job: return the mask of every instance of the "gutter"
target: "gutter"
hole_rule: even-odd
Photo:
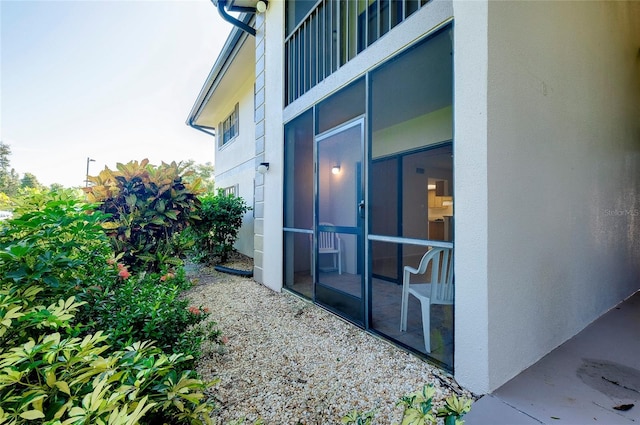
[[[215,132],[215,128],[213,128],[205,126],[201,126],[193,123],[193,118],[189,118],[187,125],[195,129],[203,132],[214,137],[216,136]]]
[[[225,9],[226,4],[228,0],[211,0],[214,5],[217,5],[218,12],[224,20],[239,28],[249,34],[255,37],[256,33],[255,28],[251,27],[245,23],[228,14]],[[256,10],[251,8],[232,8],[231,11],[238,11],[246,13],[255,13]]]

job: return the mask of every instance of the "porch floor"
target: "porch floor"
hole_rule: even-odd
[[[466,425],[586,424],[628,424],[640,421],[640,291],[598,319],[573,338],[563,344],[494,392],[484,396],[473,405],[471,412],[464,417]],[[631,406],[628,410],[615,410]]]

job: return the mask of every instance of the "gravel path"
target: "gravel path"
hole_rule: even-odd
[[[266,425],[304,424],[309,425],[340,424],[340,418],[354,409],[376,411],[374,424],[387,425],[400,423],[403,409],[395,404],[401,396],[421,389],[423,385],[431,383],[437,388],[435,400],[437,405],[451,393],[473,396],[462,389],[444,372],[339,318],[319,307],[286,292],[276,293],[250,279],[221,273],[210,269],[199,269],[195,287],[187,294],[194,304],[209,308],[228,342],[222,350],[208,346],[202,359],[198,363],[198,370],[204,380],[221,379],[211,392],[219,407],[214,419],[220,424],[245,417],[250,424],[260,417]]]

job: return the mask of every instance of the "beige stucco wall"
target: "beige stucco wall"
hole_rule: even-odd
[[[603,2],[490,2],[484,6],[462,1],[455,6],[456,20],[456,218],[457,228],[456,251],[456,376],[463,385],[480,392],[493,390],[585,327],[589,323],[640,287],[640,204],[637,199],[640,188],[640,100],[640,2]],[[480,40],[486,37],[488,48],[475,53],[478,62],[471,71],[468,42],[474,43],[473,31]],[[475,99],[463,89],[473,81],[481,88],[486,74],[486,96]],[[477,229],[473,229],[471,200],[478,201]],[[479,277],[478,287],[472,287],[473,266]],[[472,122],[476,121],[478,135],[472,135]],[[479,316],[472,325],[471,315]]]
[[[455,377],[464,386],[477,393],[489,392],[489,329],[488,325],[489,309],[487,272],[488,260],[487,149],[487,80],[488,64],[487,33],[488,3],[479,1],[455,1],[453,5],[455,14],[454,29],[454,173],[455,212],[454,269],[456,290],[455,295],[455,320],[454,363]]]
[[[236,92],[234,97],[226,99],[224,103],[219,103],[220,117],[212,117],[217,122],[223,121],[233,109],[238,102],[239,106],[239,119],[240,129],[237,137],[223,146],[219,146],[216,137],[215,176],[216,188],[224,188],[237,185],[238,191],[237,195],[243,198],[248,206],[253,207],[255,170],[254,163],[254,152],[255,134],[254,129],[253,78],[248,78],[241,84],[241,89]],[[235,247],[241,253],[253,257],[254,253],[254,225],[253,210],[245,214]]]

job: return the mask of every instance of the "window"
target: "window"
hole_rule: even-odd
[[[417,267],[428,247],[415,241],[451,245],[454,239],[454,228],[453,105],[453,84],[452,27],[448,26],[402,52],[370,72],[368,80],[369,84],[370,117],[369,216],[370,303],[371,328],[416,351],[421,352],[448,369],[453,369],[454,337],[454,310],[452,305],[433,305],[428,309],[430,321],[426,331],[421,301],[418,297],[408,296],[408,324],[404,332],[398,332],[403,307],[401,301],[404,266]]]
[[[313,298],[313,289],[311,276],[311,243],[313,234],[314,164],[313,110],[310,109],[292,121],[285,125],[284,156],[285,165],[284,200],[284,270],[285,276],[284,283],[286,287],[309,298]]]
[[[219,126],[220,142],[220,146],[222,146],[229,142],[238,135],[239,131],[239,104],[236,104],[233,111],[231,113]]]
[[[225,196],[231,196],[229,195],[237,196],[237,191],[238,185],[234,185],[232,186],[227,187],[223,189],[222,190],[222,194]]]

